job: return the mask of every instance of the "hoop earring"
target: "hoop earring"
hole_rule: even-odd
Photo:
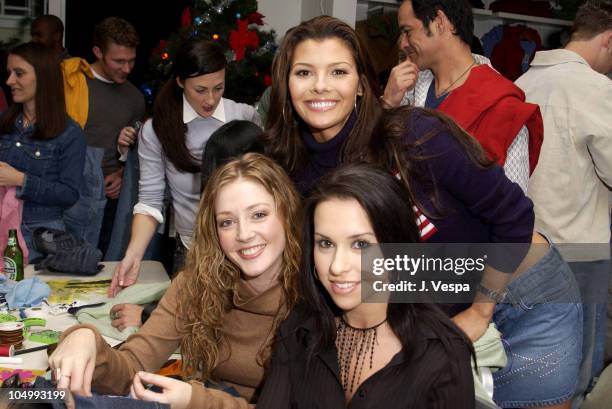
[[[320,281],[320,279],[318,275],[317,271],[315,267],[313,267],[313,275],[317,281]]]
[[[357,106],[357,95],[355,96],[354,107],[355,114],[356,116],[358,115]]]

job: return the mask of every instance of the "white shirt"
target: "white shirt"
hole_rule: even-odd
[[[139,201],[134,207],[134,214],[140,213],[154,217],[159,223],[163,223],[164,219],[162,214],[164,195],[167,181],[171,196],[174,213],[175,228],[185,246],[189,249],[200,198],[201,180],[201,174],[183,172],[177,169],[164,155],[161,144],[154,131],[151,118],[143,126],[138,148],[140,170],[139,191]],[[183,122],[188,125],[185,142],[190,154],[199,162],[202,157],[204,146],[212,133],[227,121],[236,120],[248,120],[260,124],[259,116],[251,105],[237,103],[224,97],[210,117],[200,117],[183,96]]]
[[[610,238],[609,189],[612,185],[612,81],[607,77],[594,71],[582,57],[573,51],[561,49],[537,52],[529,70],[516,81],[516,85],[523,89],[529,102],[539,104],[544,123],[544,139],[537,166],[531,178],[528,193],[534,204],[536,228],[546,231],[554,243],[575,243],[602,244],[577,247],[560,246],[560,251],[567,261],[592,261],[610,258]]]

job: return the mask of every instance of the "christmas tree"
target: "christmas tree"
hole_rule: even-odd
[[[194,6],[184,9],[181,19],[181,27],[166,40],[162,40],[152,53],[150,63],[151,68],[147,76],[148,80],[141,88],[149,103],[152,103],[157,91],[170,76],[172,59],[180,44],[186,39],[196,37],[218,41],[226,51],[227,59],[225,97],[241,102],[253,104],[271,82],[270,70],[276,47],[274,30],[268,32],[260,29],[264,16],[257,12],[257,0],[195,0]]]

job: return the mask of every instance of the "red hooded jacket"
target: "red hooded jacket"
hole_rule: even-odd
[[[487,65],[481,65],[472,69],[466,82],[449,94],[438,109],[450,116],[463,128],[477,139],[488,154],[494,160],[502,167],[505,162],[508,148],[524,125],[529,129],[529,155],[530,175],[536,167],[543,139],[543,122],[538,104],[525,103],[525,95],[522,90]]]

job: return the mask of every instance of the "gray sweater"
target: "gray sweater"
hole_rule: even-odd
[[[122,127],[131,126],[137,121],[144,117],[145,105],[143,94],[134,86],[129,81],[122,84],[106,82],[96,79],[87,78],[89,94],[89,101],[88,118],[84,129],[87,146],[105,148],[105,153],[102,165],[103,172],[105,176],[118,170],[121,166],[118,160],[117,145],[117,139]]]

